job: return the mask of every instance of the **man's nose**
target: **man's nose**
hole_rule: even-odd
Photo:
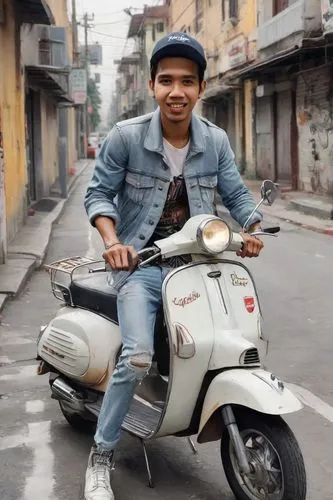
[[[179,83],[175,83],[172,88],[170,92],[170,96],[173,97],[183,97],[184,93],[182,85]]]

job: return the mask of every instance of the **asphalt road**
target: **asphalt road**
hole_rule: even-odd
[[[309,487],[308,500],[333,500],[333,391],[332,370],[333,348],[333,291],[332,238],[283,223],[279,238],[265,239],[265,250],[260,260],[247,262],[255,277],[265,316],[265,328],[270,337],[270,352],[267,364],[269,368],[290,383],[306,404],[304,411],[287,419],[299,440],[306,462]],[[74,500],[82,498],[83,478],[92,438],[75,433],[64,420],[55,401],[50,399],[47,378],[36,376],[35,343],[40,325],[48,322],[61,304],[51,295],[48,274],[43,270],[36,272],[20,297],[8,305],[1,318],[0,343],[0,500]],[[166,438],[148,445],[156,487],[153,491],[148,488],[143,455],[138,441],[124,435],[117,457],[117,464],[113,479],[113,485],[117,500],[157,499],[228,500],[232,499],[221,465],[218,444],[198,446],[199,454],[194,456],[184,438]],[[83,193],[92,172],[86,171],[80,179],[76,189],[54,229],[46,261],[50,262],[67,256],[82,255],[100,255],[102,248],[97,235],[89,225],[82,207]]]

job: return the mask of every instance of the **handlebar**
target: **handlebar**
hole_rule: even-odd
[[[139,260],[137,266],[139,269],[158,259],[161,255],[161,250],[155,246],[151,246],[138,251]],[[242,249],[244,242],[242,237],[240,233],[232,232],[232,239],[227,251],[231,251],[236,252]],[[266,228],[261,231],[256,231],[249,234],[252,236],[266,236],[277,237],[277,233],[280,231],[280,227],[277,226],[275,227]],[[102,270],[100,269],[95,271],[91,270],[90,272],[98,272]],[[147,256],[145,259],[145,254]]]

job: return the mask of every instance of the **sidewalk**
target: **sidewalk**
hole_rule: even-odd
[[[275,217],[310,230],[333,236],[333,198],[319,196],[309,193],[290,191],[284,191],[282,188],[278,198],[271,207],[262,204],[260,210],[265,215]],[[256,200],[260,201],[260,189],[262,181],[243,179],[254,196]]]
[[[75,187],[77,181],[81,174],[88,166],[92,164],[92,160],[83,159],[76,162],[75,174],[69,177],[68,188],[68,196],[65,200],[58,197],[47,197],[37,204],[34,214],[27,217],[26,223],[20,230],[11,243],[8,248],[7,262],[3,265],[0,265],[0,312],[7,300],[16,296],[22,289],[34,270],[40,267],[43,262],[48,246],[53,224],[60,216],[65,204]]]

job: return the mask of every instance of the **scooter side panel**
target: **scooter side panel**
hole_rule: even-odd
[[[65,307],[60,310],[55,318],[51,321],[42,335],[38,345],[38,354],[44,360],[62,373],[79,381],[91,385],[99,384],[108,373],[112,373],[116,357],[121,345],[119,327],[102,317],[92,312],[79,308]]]
[[[156,436],[169,435],[187,428],[191,420],[200,388],[208,367],[214,340],[214,327],[212,322],[211,307],[203,276],[212,270],[210,265],[202,264],[176,270],[168,275],[163,286],[163,302],[169,333],[171,360],[171,369],[167,402],[167,407],[161,427]],[[186,332],[187,349],[182,345],[179,331]],[[188,356],[190,357],[185,358],[178,355]]]

